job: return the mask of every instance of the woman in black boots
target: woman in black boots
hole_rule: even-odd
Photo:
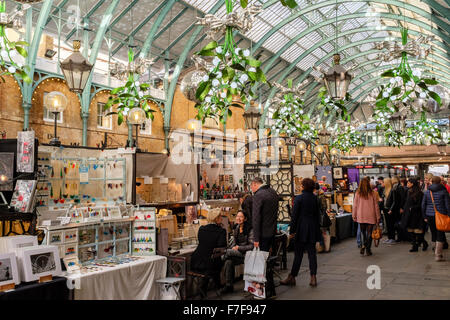
[[[424,238],[425,233],[424,232],[425,223],[422,214],[421,209],[421,205],[423,196],[423,192],[421,191],[418,178],[413,177],[409,177],[407,184],[408,190],[402,216],[402,224],[407,230],[410,233],[412,241],[412,247],[409,252],[417,252],[419,247],[422,243],[422,250],[424,251],[428,249],[428,244]]]
[[[311,276],[310,287],[317,287],[317,281],[316,277],[317,271],[317,267],[316,242],[320,242],[320,204],[318,198],[313,192],[315,187],[315,182],[311,179],[307,178],[302,181],[303,191],[301,195],[297,196],[294,201],[293,211],[290,226],[290,237],[294,238],[295,250],[295,256],[291,272],[285,280],[280,281],[280,285],[288,285],[295,286],[296,282],[295,277],[297,276],[300,269],[304,251],[307,251],[308,255],[310,274]]]

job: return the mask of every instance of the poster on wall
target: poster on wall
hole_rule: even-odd
[[[342,167],[336,167],[334,168],[333,169],[333,178],[336,179],[343,179],[343,172]]]
[[[13,191],[13,184],[12,180],[13,180],[14,157],[14,153],[0,153],[0,191]]]

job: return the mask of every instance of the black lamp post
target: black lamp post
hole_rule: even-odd
[[[44,99],[44,105],[49,112],[53,113],[54,117],[54,136],[52,140],[48,143],[53,146],[60,146],[61,144],[57,136],[57,120],[59,113],[62,113],[66,109],[67,105],[67,99],[63,93],[57,91],[53,91],[46,95]]]

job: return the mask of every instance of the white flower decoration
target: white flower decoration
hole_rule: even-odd
[[[419,97],[423,99],[426,98],[426,93],[425,92],[421,92],[419,96],[421,96]]]
[[[8,69],[8,73],[9,71],[12,75],[13,74],[16,72],[16,68],[14,66],[10,66]]]
[[[256,69],[254,67],[250,67],[248,71],[251,72],[255,72],[256,74]]]
[[[220,46],[216,48],[216,52],[219,54],[221,54],[223,51],[221,46]]]
[[[209,80],[209,76],[208,75],[204,75],[202,79],[203,82],[207,82]]]
[[[242,82],[246,82],[248,79],[248,78],[247,74],[242,74],[240,78],[241,83]]]
[[[237,84],[238,83],[232,82],[230,86],[232,87],[230,88],[236,89],[237,88]]]
[[[216,66],[222,61],[217,57],[215,57],[212,62],[213,62],[214,66]]]
[[[238,55],[240,54],[241,50],[240,48],[236,48],[235,50],[235,54]]]
[[[219,80],[215,79],[212,81],[212,85],[216,87],[220,84]]]
[[[211,96],[210,98],[209,96],[205,98],[205,100],[207,103],[211,103]]]
[[[223,98],[226,98],[227,96],[228,95],[224,92],[222,92],[220,96]]]
[[[243,53],[244,55],[246,57],[250,56],[250,52],[247,48],[246,51],[245,49]]]

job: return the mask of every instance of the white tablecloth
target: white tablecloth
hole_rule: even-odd
[[[65,276],[70,280],[74,280],[75,284],[74,297],[75,300],[155,300],[159,298],[159,288],[155,281],[166,277],[167,258],[162,256],[151,256],[149,257],[143,257],[137,261],[112,267],[104,267],[102,270],[84,274],[74,274]]]

